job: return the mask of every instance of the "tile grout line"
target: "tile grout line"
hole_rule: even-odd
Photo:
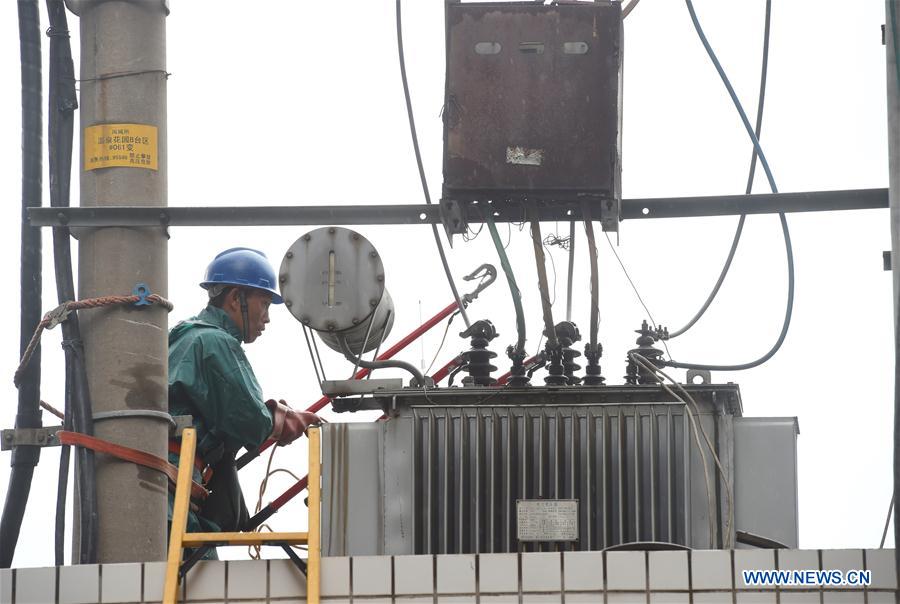
[[[604,550],[602,553],[602,564],[603,586],[603,604],[608,604],[608,593],[607,560],[607,552]]]
[[[692,570],[692,550],[688,549],[686,553],[687,555],[688,584],[688,596],[689,604],[693,604],[693,593]]]
[[[867,570],[867,552],[865,548],[861,549],[862,556],[862,560],[863,570]],[[865,586],[863,591],[864,595],[864,604],[868,604],[868,598],[869,590],[868,586]]]
[[[561,604],[565,604],[565,568],[564,551],[559,551],[560,563],[560,582]],[[477,602],[476,604],[481,604]]]
[[[649,578],[650,574],[649,563],[649,552],[645,550],[644,552],[644,559],[645,581],[645,598],[646,604],[650,604],[650,599]]]
[[[729,552],[729,556],[731,563],[731,577],[732,599],[732,604],[737,604],[736,598],[737,594],[736,575],[735,562],[736,564],[735,554],[735,550],[731,549]]]

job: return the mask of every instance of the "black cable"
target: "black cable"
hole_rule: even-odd
[[[432,204],[425,174],[417,137],[406,72],[403,44],[401,10],[401,0],[396,0],[396,27],[399,63],[410,130],[419,174],[425,200],[428,205]],[[457,290],[436,225],[432,224],[431,226],[435,242],[437,246],[442,265],[454,298],[457,303],[461,315],[467,328],[471,325],[465,309],[465,305]]]
[[[47,33],[50,38],[50,75],[48,115],[48,134],[50,193],[50,204],[54,207],[69,207],[74,124],[74,112],[77,107],[74,72],[65,7],[62,0],[47,0],[50,27]],[[92,407],[77,313],[72,313],[61,325],[66,362],[66,420],[75,432],[93,435]],[[98,519],[94,454],[90,449],[78,446],[75,450],[79,522],[79,551],[76,558],[79,563],[95,563],[98,556]],[[58,303],[76,299],[73,277],[69,229],[57,226],[53,231],[54,263]],[[63,472],[63,461],[61,457],[58,489],[57,522],[64,526],[64,514],[60,508],[65,506],[65,481],[68,472]]]
[[[788,293],[784,320],[778,339],[769,351],[761,357],[751,362],[735,365],[717,365],[666,361],[665,365],[673,367],[691,369],[701,369],[715,371],[738,371],[756,367],[766,362],[780,349],[788,332],[792,316],[795,282],[793,252],[790,234],[785,215],[782,211],[779,215],[784,239],[788,273]],[[691,19],[696,31],[731,98],[746,130],[752,141],[773,193],[778,192],[774,178],[758,139],[734,90],[706,37],[698,20],[691,0],[685,0]]]
[[[22,141],[22,196],[20,290],[20,357],[26,348],[35,327],[41,320],[41,235],[39,227],[27,226],[27,208],[41,206],[42,180],[41,41],[37,0],[19,0],[18,7],[21,65]],[[31,486],[34,470],[40,458],[40,446],[18,446],[13,449],[8,489],[0,522],[0,568],[9,568],[12,562]],[[42,424],[40,406],[40,346],[34,351],[33,360],[24,372],[18,390],[16,428],[40,428]]]
[[[728,256],[715,285],[702,307],[684,327],[669,333],[668,339],[675,338],[685,333],[702,317],[717,295],[730,268],[741,238],[747,215],[741,215],[736,229]],[[762,61],[755,129],[757,140],[761,136],[761,131],[766,89],[770,32],[771,6],[771,0],[767,0],[766,4]],[[745,194],[749,195],[752,191],[758,154],[755,147],[753,147],[747,184],[745,190]]]

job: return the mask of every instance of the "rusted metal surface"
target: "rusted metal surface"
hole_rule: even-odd
[[[621,4],[614,2],[541,4],[537,3],[502,3],[448,4],[447,9],[447,85],[444,112],[445,145],[444,164],[444,197],[451,199],[514,199],[563,200],[586,194],[601,199],[620,199],[620,100],[622,53]]]

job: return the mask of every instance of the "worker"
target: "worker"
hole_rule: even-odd
[[[269,322],[269,305],[284,302],[275,289],[275,274],[264,253],[250,248],[231,248],[217,255],[208,266],[202,287],[208,291],[209,303],[197,316],[177,324],[169,333],[169,373],[168,390],[169,412],[172,416],[190,415],[197,434],[196,459],[193,478],[210,492],[202,501],[193,500],[186,530],[190,532],[238,531],[244,529],[249,516],[238,481],[235,457],[241,447],[251,451],[270,438],[283,446],[303,435],[309,426],[320,421],[315,414],[291,409],[284,401],[266,400],[240,343],[256,342]],[[177,465],[181,442],[172,439],[169,445],[169,461]],[[169,520],[171,524],[173,498],[169,496]]]

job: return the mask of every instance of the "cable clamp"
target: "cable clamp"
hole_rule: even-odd
[[[52,329],[57,325],[67,319],[71,311],[67,302],[60,305],[46,314],[44,319],[50,320],[45,329]]]
[[[134,306],[148,306],[153,303],[147,299],[152,293],[149,287],[146,283],[137,283],[132,290],[132,295],[138,297],[138,301],[134,302]]]

